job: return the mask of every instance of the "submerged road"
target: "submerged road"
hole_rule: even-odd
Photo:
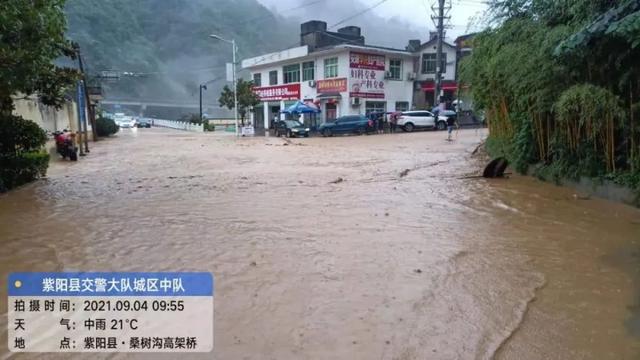
[[[470,154],[485,134],[474,130],[459,131],[454,142],[446,142],[444,132],[300,139],[252,138],[236,140],[233,136],[188,133],[155,128],[122,130],[116,137],[94,144],[90,155],[77,163],[53,162],[47,178],[0,197],[0,265],[2,280],[9,272],[80,270],[109,271],[211,271],[215,277],[215,359],[640,359],[640,330],[637,317],[640,272],[640,210],[598,199],[580,200],[571,190],[517,175],[505,180],[460,179],[479,172],[483,162]],[[6,340],[6,286],[0,288],[1,330]],[[0,345],[2,357],[9,357],[4,340]],[[210,359],[211,353],[184,357]],[[135,357],[170,359],[172,355]],[[117,353],[114,358],[134,357]]]

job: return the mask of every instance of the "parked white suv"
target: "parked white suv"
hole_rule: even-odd
[[[422,110],[416,110],[414,111],[408,111],[402,112],[398,119],[398,126],[406,132],[411,132],[417,128],[429,128],[443,130],[447,128],[447,116],[439,116],[437,123],[434,114],[428,111]]]

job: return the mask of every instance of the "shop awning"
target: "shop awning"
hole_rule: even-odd
[[[297,114],[304,113],[318,113],[321,111],[312,103],[310,103],[306,104],[301,101],[297,101],[297,102],[289,107],[282,111],[284,113],[288,113],[292,114],[297,113]]]
[[[441,86],[442,90],[457,90],[458,88],[457,83],[454,81],[443,81],[442,85]],[[435,89],[435,82],[431,81],[427,82],[422,83],[421,88],[424,91],[434,91]]]
[[[341,94],[338,92],[327,92],[329,93],[325,93],[317,94],[319,95],[315,98],[318,100],[335,99],[341,99]]]

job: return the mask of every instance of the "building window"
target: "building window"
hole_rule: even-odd
[[[261,73],[257,73],[253,74],[253,85],[259,87],[261,86]]]
[[[393,80],[402,80],[401,76],[402,72],[402,60],[400,59],[390,59],[390,63],[389,68],[390,76],[389,78]]]
[[[436,71],[436,60],[437,54],[423,54],[422,59],[422,74],[435,73]],[[446,65],[447,61],[446,58],[446,53],[442,53],[442,63],[441,70],[443,74],[446,73]]]
[[[284,84],[301,82],[300,81],[300,64],[295,64],[291,65],[288,65],[283,67],[283,82]]]
[[[302,73],[303,81],[315,80],[314,79],[314,69],[315,65],[313,61],[309,61],[311,62],[304,62],[302,65]]]
[[[278,81],[277,70],[275,70],[269,72],[269,85],[277,85]]]
[[[333,78],[338,77],[338,58],[337,57],[335,58],[324,59],[324,78]]]
[[[365,104],[365,114],[367,115],[371,113],[376,113],[385,112],[386,106],[386,102],[372,101],[366,101]]]
[[[400,112],[409,110],[409,102],[403,101],[399,102],[396,102],[395,105],[395,111],[399,111]]]

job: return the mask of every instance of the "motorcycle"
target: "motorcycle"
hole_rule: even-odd
[[[78,149],[75,145],[74,136],[75,134],[66,131],[62,132],[58,131],[53,133],[56,145],[56,149],[57,153],[61,155],[65,160],[67,157],[72,161],[77,161],[77,153]]]

